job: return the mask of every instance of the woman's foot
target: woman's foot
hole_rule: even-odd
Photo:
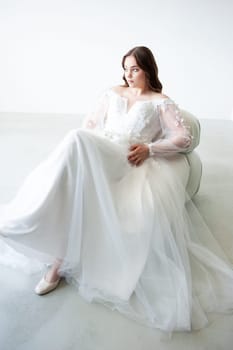
[[[35,293],[39,295],[43,295],[48,293],[52,291],[57,287],[59,283],[61,278],[59,277],[56,281],[52,282],[48,282],[46,279],[46,276],[43,276],[39,283],[37,285],[35,289]]]
[[[60,268],[61,262],[60,260],[56,260],[56,261],[52,266],[45,276],[43,276],[43,277],[37,285],[35,289],[35,293],[39,295],[43,295],[48,293],[55,289],[58,285],[60,281],[61,278],[58,272],[59,268]]]

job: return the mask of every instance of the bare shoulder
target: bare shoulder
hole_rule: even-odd
[[[118,85],[113,87],[112,86],[112,90],[116,93],[122,95],[123,95],[126,89],[126,87],[122,85]]]
[[[154,92],[152,96],[153,99],[159,99],[157,100],[162,99],[168,99],[170,98],[166,95],[162,93],[160,93]]]

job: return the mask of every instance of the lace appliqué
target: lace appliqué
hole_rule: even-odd
[[[150,139],[152,135],[151,134],[151,119],[154,115],[154,106],[150,103],[145,103],[140,105],[139,111],[136,122],[134,117],[129,123],[128,122],[127,129],[129,137],[135,141],[136,142],[148,142],[148,139]]]
[[[148,144],[149,150],[149,155],[154,156],[159,153],[172,153],[181,151],[185,151],[190,145],[192,141],[193,137],[191,133],[190,126],[185,124],[185,121],[181,114],[179,107],[172,100],[168,99],[161,104],[157,107],[160,118],[163,135],[161,139],[154,142]]]

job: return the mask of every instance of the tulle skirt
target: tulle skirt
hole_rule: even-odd
[[[6,205],[0,207],[0,262],[27,269],[29,265],[32,270],[41,264],[52,264],[56,258],[61,260],[60,274],[76,286],[80,295],[88,301],[97,301],[117,310],[131,318],[148,326],[168,331],[198,329],[208,324],[207,312],[229,312],[233,310],[233,273],[232,266],[215,240],[192,202],[188,200],[183,182],[174,169],[172,161],[161,157],[149,158],[139,167],[131,166],[127,160],[129,143],[121,141],[114,142],[104,137],[87,130],[78,129],[70,132],[49,157],[34,170],[27,178],[13,201]],[[181,163],[184,156],[179,155]]]

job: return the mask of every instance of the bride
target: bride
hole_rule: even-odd
[[[207,313],[212,311],[227,312],[233,308],[233,271],[230,263],[204,223],[193,203],[189,201],[187,208],[185,189],[171,162],[172,157],[184,157],[180,152],[187,150],[193,137],[180,116],[179,109],[171,99],[162,93],[162,86],[158,77],[158,69],[152,52],[147,47],[134,47],[122,59],[124,85],[107,90],[101,98],[94,112],[85,120],[83,128],[71,131],[48,158],[29,175],[13,201],[0,209],[0,229],[1,239],[26,256],[35,258],[51,267],[35,288],[37,294],[42,295],[55,289],[62,277],[76,285],[80,295],[88,301],[97,301],[121,312],[133,319],[149,326],[167,331],[186,330],[203,327],[208,323]]]

